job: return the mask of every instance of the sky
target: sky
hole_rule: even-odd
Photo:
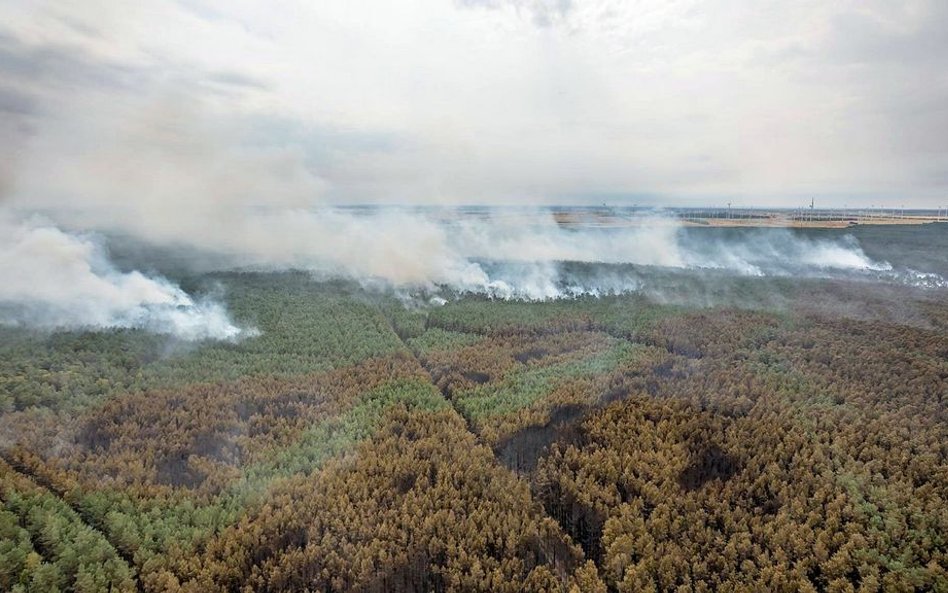
[[[437,204],[630,203],[662,205],[734,204],[744,206],[797,206],[815,199],[817,206],[880,205],[936,208],[948,204],[948,4],[942,0],[625,0],[347,0],[343,1],[153,0],[4,0],[0,5],[0,200],[17,207],[62,209],[196,201],[217,217],[232,207],[303,206],[310,204]]]

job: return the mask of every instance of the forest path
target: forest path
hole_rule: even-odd
[[[435,382],[429,370],[422,362],[417,352],[411,347],[403,336],[398,331],[392,319],[382,313],[388,321],[392,331],[398,338],[407,352],[411,355],[421,369],[423,370],[429,381],[438,391],[441,396],[464,421],[467,429],[474,437],[477,444],[489,447],[474,428],[471,419],[464,415],[451,398]],[[427,328],[427,319],[426,321],[426,330]]]

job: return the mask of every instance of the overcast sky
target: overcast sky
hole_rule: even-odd
[[[946,0],[590,0],[370,0],[318,1],[6,0],[0,4],[0,196],[16,205],[83,205],[215,191],[241,203],[547,203],[618,202],[681,205],[730,201],[745,205],[798,205],[815,196],[817,205],[870,204],[934,206],[948,204],[948,7]]]

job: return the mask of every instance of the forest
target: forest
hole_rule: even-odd
[[[743,280],[707,289],[702,300],[659,299],[641,293],[532,302],[459,294],[438,305],[404,299],[404,295],[298,273],[230,272],[185,278],[185,286],[221,285],[229,312],[258,333],[239,341],[186,343],[137,329],[45,331],[0,326],[0,592],[348,592],[513,592],[948,591],[948,302],[943,293],[898,287],[870,291],[860,279]]]

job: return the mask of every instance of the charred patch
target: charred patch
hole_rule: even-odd
[[[243,400],[236,402],[234,409],[235,413],[240,421],[244,422],[248,420],[253,416],[258,415],[263,413],[263,408],[259,402]]]
[[[712,480],[727,481],[741,469],[740,461],[735,457],[714,444],[708,444],[692,452],[692,461],[681,473],[679,477],[679,483],[684,490],[691,491],[697,490]]]
[[[462,375],[465,379],[472,382],[476,384],[484,384],[490,381],[491,377],[487,373],[472,371],[464,372]]]
[[[240,458],[240,448],[234,443],[221,434],[213,433],[202,433],[195,438],[190,449],[194,454],[220,462],[233,465],[238,465]]]
[[[530,426],[513,434],[495,447],[495,455],[500,462],[513,471],[520,473],[528,473],[534,470],[538,461],[554,442],[574,442],[579,440],[580,434],[576,421],[582,417],[586,410],[586,406],[571,404],[558,407],[551,412],[549,421],[542,426]]]
[[[663,362],[652,367],[652,372],[654,376],[664,379],[675,378],[679,378],[683,376],[683,374],[677,370],[674,360],[669,359],[664,361]]]
[[[345,590],[374,591],[445,591],[449,588],[443,576],[444,571],[443,566],[448,560],[443,554],[433,557],[421,549],[413,549],[407,555],[404,561],[386,572],[373,574],[367,581],[357,584],[343,583]],[[308,583],[303,583],[298,587],[301,591]]]
[[[528,534],[517,542],[516,556],[522,560],[527,571],[539,566],[553,566],[562,574],[572,573],[579,566],[583,559],[574,548],[572,548],[566,540],[558,534],[545,532]]]
[[[406,471],[401,473],[395,478],[394,485],[395,489],[399,494],[403,495],[413,488],[415,486],[418,477],[415,473]]]
[[[538,496],[548,516],[552,517],[571,538],[575,542],[583,549],[585,557],[598,565],[602,563],[602,548],[601,541],[606,518],[601,512],[568,494],[562,489],[558,483],[554,482]]]
[[[205,473],[194,468],[188,463],[188,455],[184,453],[178,453],[166,457],[157,462],[155,468],[155,479],[157,483],[173,487],[196,488],[202,484],[207,477]]]
[[[113,440],[113,436],[108,429],[107,422],[102,419],[94,419],[85,423],[79,430],[76,435],[75,440],[76,444],[88,451],[105,451],[109,449]]]
[[[630,395],[630,391],[628,389],[620,387],[621,388],[616,388],[606,392],[600,398],[599,403],[604,406],[614,402],[624,400]]]
[[[541,359],[549,355],[550,353],[547,349],[541,348],[533,348],[517,354],[513,357],[519,362],[525,364],[532,360]]]

